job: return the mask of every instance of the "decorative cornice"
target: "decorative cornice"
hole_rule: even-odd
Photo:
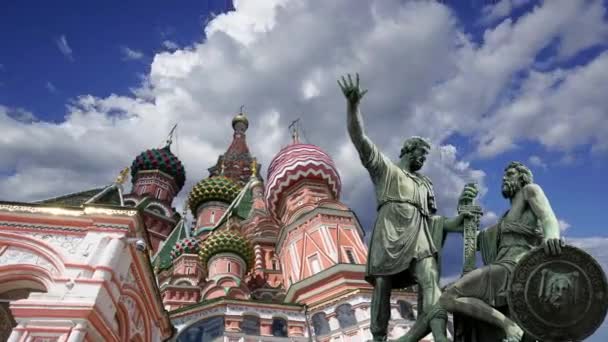
[[[41,214],[45,214],[65,216],[78,216],[98,214],[116,216],[134,216],[138,214],[137,210],[117,208],[111,208],[99,206],[86,205],[83,207],[77,207],[65,208],[54,206],[48,206],[32,204],[5,202],[0,202],[0,211],[17,212]]]
[[[329,277],[333,276],[342,272],[359,272],[363,274],[365,273],[365,265],[355,264],[337,264],[333,266],[293,284],[289,288],[286,294],[285,298],[285,302],[289,302],[293,301],[296,293],[301,290],[314,284],[318,284],[322,280]]]
[[[63,226],[59,226],[40,224],[35,224],[20,222],[0,221],[0,226],[14,227],[18,229],[26,227],[29,229],[42,230],[53,230],[67,232],[83,232],[84,229],[80,228],[76,228]]]

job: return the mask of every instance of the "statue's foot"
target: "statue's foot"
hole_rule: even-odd
[[[512,326],[508,327],[505,331],[506,336],[503,340],[503,342],[519,342],[523,339],[524,332],[518,325],[514,324]]]

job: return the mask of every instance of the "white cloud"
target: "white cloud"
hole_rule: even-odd
[[[180,46],[176,43],[170,40],[164,40],[162,43],[163,47],[164,47],[169,50],[176,50],[180,48]]]
[[[562,233],[564,232],[571,227],[571,224],[562,219],[558,219],[558,222],[560,230]]]
[[[67,39],[65,35],[61,35],[61,36],[55,39],[55,43],[58,48],[63,55],[70,61],[74,61],[73,53],[71,48],[68,44]]]
[[[499,19],[509,16],[513,10],[526,4],[530,2],[530,0],[502,0],[492,5],[487,5],[483,7],[482,12],[483,16],[481,22],[484,24],[489,24]]]
[[[49,81],[48,80],[45,84],[45,88],[50,92],[53,93],[57,92],[57,89],[53,83]]]
[[[533,155],[528,158],[528,162],[533,166],[539,167],[540,168],[545,169],[547,168],[547,164],[542,160],[542,158],[536,155]]]
[[[125,46],[121,46],[121,51],[123,55],[123,60],[131,61],[132,60],[140,60],[144,57],[144,53],[140,51],[131,49],[131,48]]]
[[[178,209],[193,184],[207,175],[206,170],[229,145],[232,133],[229,121],[243,103],[251,124],[246,136],[252,151],[265,168],[281,147],[289,142],[287,124],[301,116],[308,142],[319,145],[334,157],[343,181],[343,200],[357,212],[365,228],[369,229],[375,213],[372,185],[346,133],[345,101],[335,81],[346,72],[360,72],[363,87],[370,89],[361,106],[368,136],[391,158],[396,159],[404,138],[413,134],[427,137],[435,146],[423,171],[434,181],[440,212],[453,216],[458,195],[467,181],[479,182],[482,200],[486,192],[485,173],[475,168],[475,163],[458,154],[458,149],[444,142],[453,132],[472,137],[480,155],[492,156],[516,145],[522,139],[537,139],[547,147],[565,150],[589,142],[597,149],[607,143],[599,117],[606,105],[600,94],[606,82],[604,55],[575,70],[531,71],[519,91],[511,89],[515,76],[533,67],[535,56],[554,39],[567,36],[570,24],[596,16],[585,8],[567,1],[547,1],[515,22],[509,19],[485,31],[483,43],[472,42],[449,8],[435,2],[404,2],[396,0],[375,0],[356,7],[348,0],[325,1],[281,0],[260,3],[236,1],[236,11],[216,16],[208,24],[204,41],[154,55],[149,73],[132,95],[100,97],[84,95],[70,102],[64,123],[30,122],[15,119],[6,108],[0,111],[0,148],[3,152],[0,169],[14,171],[14,175],[0,179],[0,192],[17,201],[32,200],[106,184],[143,149],[160,146],[172,126],[178,121],[179,140],[172,146],[187,168],[187,183],[174,204]],[[75,181],[54,182],[64,174]],[[488,223],[497,216],[490,212],[483,218]],[[586,42],[585,47],[597,41],[597,37]]]

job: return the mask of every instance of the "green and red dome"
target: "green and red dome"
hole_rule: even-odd
[[[200,243],[197,237],[190,237],[189,238],[185,238],[177,242],[171,251],[170,255],[172,260],[174,260],[183,254],[197,254],[200,250]]]
[[[173,177],[175,181],[179,192],[185,183],[185,170],[183,165],[179,159],[171,152],[169,144],[165,147],[158,149],[150,149],[143,152],[136,157],[132,164],[131,171],[132,181],[135,182],[135,177],[139,171],[144,171],[159,170]]]
[[[245,261],[247,269],[253,266],[255,257],[253,248],[250,242],[242,235],[238,232],[233,230],[224,230],[220,231],[213,231],[203,242],[199,254],[200,260],[205,266],[211,257],[220,253],[232,253],[238,255]]]
[[[195,185],[191,191],[188,198],[189,205],[192,213],[196,218],[196,210],[202,203],[210,201],[221,201],[230,204],[237,196],[240,190],[240,186],[230,179],[222,175],[217,176],[213,176],[202,180]]]

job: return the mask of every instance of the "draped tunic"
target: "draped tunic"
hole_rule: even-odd
[[[378,276],[393,276],[393,288],[402,288],[415,284],[415,278],[410,269],[413,260],[432,256],[437,257],[438,248],[443,242],[443,218],[433,215],[436,211],[434,193],[432,184],[428,178],[417,173],[404,170],[394,163],[379,151],[376,146],[372,144],[371,151],[367,156],[361,155],[361,161],[368,171],[374,184],[377,202],[377,216],[371,236],[366,271],[366,280],[374,285],[374,278]]]

